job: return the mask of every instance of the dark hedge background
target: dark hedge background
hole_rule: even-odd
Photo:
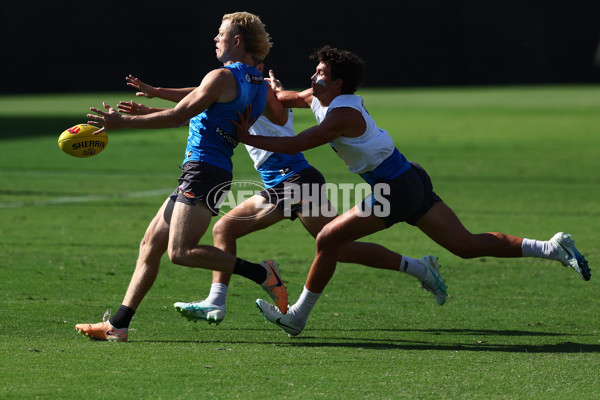
[[[124,77],[131,73],[151,83],[162,86],[196,86],[207,71],[219,65],[214,56],[214,39],[223,14],[243,10],[260,15],[275,43],[266,65],[274,69],[287,87],[306,88],[316,64],[307,58],[314,49],[325,44],[353,50],[365,59],[367,67],[365,86],[431,86],[562,83],[600,83],[600,68],[594,62],[600,38],[600,0],[544,1],[428,0],[422,1],[366,1],[360,6],[349,6],[347,2],[241,2],[172,1],[158,3],[133,0],[128,2],[111,2],[3,0],[0,9],[2,93],[25,93],[127,90]]]

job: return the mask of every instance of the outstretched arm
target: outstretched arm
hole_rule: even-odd
[[[118,105],[118,111],[124,114],[137,115],[143,115],[166,110],[164,108],[148,107],[143,104],[139,103],[139,104],[132,101],[120,101]]]
[[[360,113],[354,109],[346,108],[340,108],[332,110],[329,114],[320,124],[307,129],[292,137],[275,137],[256,135],[249,135],[248,130],[254,121],[250,119],[251,109],[247,105],[245,115],[239,113],[240,121],[232,121],[236,127],[236,138],[241,142],[248,145],[277,153],[289,154],[293,154],[329,143],[338,137],[348,133],[356,137],[354,126],[360,125],[361,120],[364,126],[364,121]]]
[[[167,100],[172,101],[177,103],[194,90],[194,87],[184,88],[169,88],[155,87],[145,83],[132,75],[126,76],[127,85],[136,89],[139,90],[135,96],[151,98],[156,97]]]
[[[302,92],[292,91],[285,91],[282,84],[276,77],[272,68],[269,72],[269,77],[268,81],[275,92],[277,98],[283,105],[283,107],[290,108],[309,108],[313,99],[312,93],[312,89],[307,89]]]
[[[128,101],[121,101],[118,105],[118,110],[120,113],[132,115],[140,115],[149,114],[166,110],[165,108],[148,107],[143,104],[139,103],[139,104],[132,101],[126,102]],[[189,126],[189,120],[187,124]]]
[[[96,114],[87,114],[90,124],[101,128],[96,134],[106,130],[111,130],[127,128],[144,129],[160,129],[180,126],[209,107],[213,102],[230,100],[231,94],[238,88],[231,72],[225,69],[218,69],[210,72],[203,79],[199,87],[183,98],[174,108],[143,115],[124,115],[103,102],[106,112],[94,107],[89,109]]]
[[[193,91],[195,87],[185,88],[167,88],[155,87],[145,83],[132,75],[126,77],[128,86],[138,89],[136,96],[151,98],[156,97],[174,102],[178,102]],[[272,70],[270,72],[271,77],[275,82],[268,79],[269,87],[268,85],[267,103],[265,109],[264,114],[272,123],[282,126],[286,124],[288,119],[288,108],[283,106],[276,96],[274,90],[283,88],[280,81],[274,77]],[[165,110],[161,108],[147,107],[142,104],[136,104],[134,101],[126,102],[121,101],[118,106],[119,111],[128,114],[142,115]]]
[[[312,89],[307,89],[301,92],[293,91],[280,91],[275,93],[279,101],[282,103],[284,107],[295,108],[310,108],[313,98]]]

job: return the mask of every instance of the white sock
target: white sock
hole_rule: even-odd
[[[524,238],[522,244],[522,253],[523,257],[533,257],[557,260],[558,253],[555,247],[548,241],[539,241],[534,239],[530,239]]]
[[[299,322],[301,321],[305,323],[310,313],[320,297],[321,293],[314,293],[310,291],[304,286],[303,291],[298,300],[293,306],[291,306],[288,312],[292,315],[294,320]]]
[[[406,256],[402,256],[402,257],[399,269],[400,272],[404,272],[412,276],[416,277],[419,281],[423,281],[425,279],[427,272],[425,265],[421,263],[417,260]]]
[[[208,296],[205,300],[206,302],[220,306],[225,305],[226,298],[228,286],[224,284],[220,283],[212,283],[211,286],[210,292]]]

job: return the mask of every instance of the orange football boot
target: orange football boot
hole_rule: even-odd
[[[282,314],[286,314],[288,310],[288,295],[286,287],[281,279],[277,263],[271,259],[260,263],[267,271],[267,278],[261,285],[263,288],[275,302],[278,308]]]
[[[78,324],[75,326],[76,330],[84,335],[88,336],[91,340],[102,341],[123,342],[127,341],[128,335],[128,328],[116,328],[111,325],[109,321],[99,322],[101,323],[89,324]]]

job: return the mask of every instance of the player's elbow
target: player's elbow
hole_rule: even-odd
[[[185,116],[176,115],[171,119],[172,125],[171,127],[180,127],[189,123],[190,118],[189,118]]]
[[[277,125],[282,126],[286,125],[288,118],[287,114],[282,114],[284,115],[276,116],[272,116],[268,119],[272,122]]]
[[[272,123],[276,125],[283,126],[287,124],[289,116],[289,109],[282,109],[275,111],[267,107],[264,112],[264,116]]]

